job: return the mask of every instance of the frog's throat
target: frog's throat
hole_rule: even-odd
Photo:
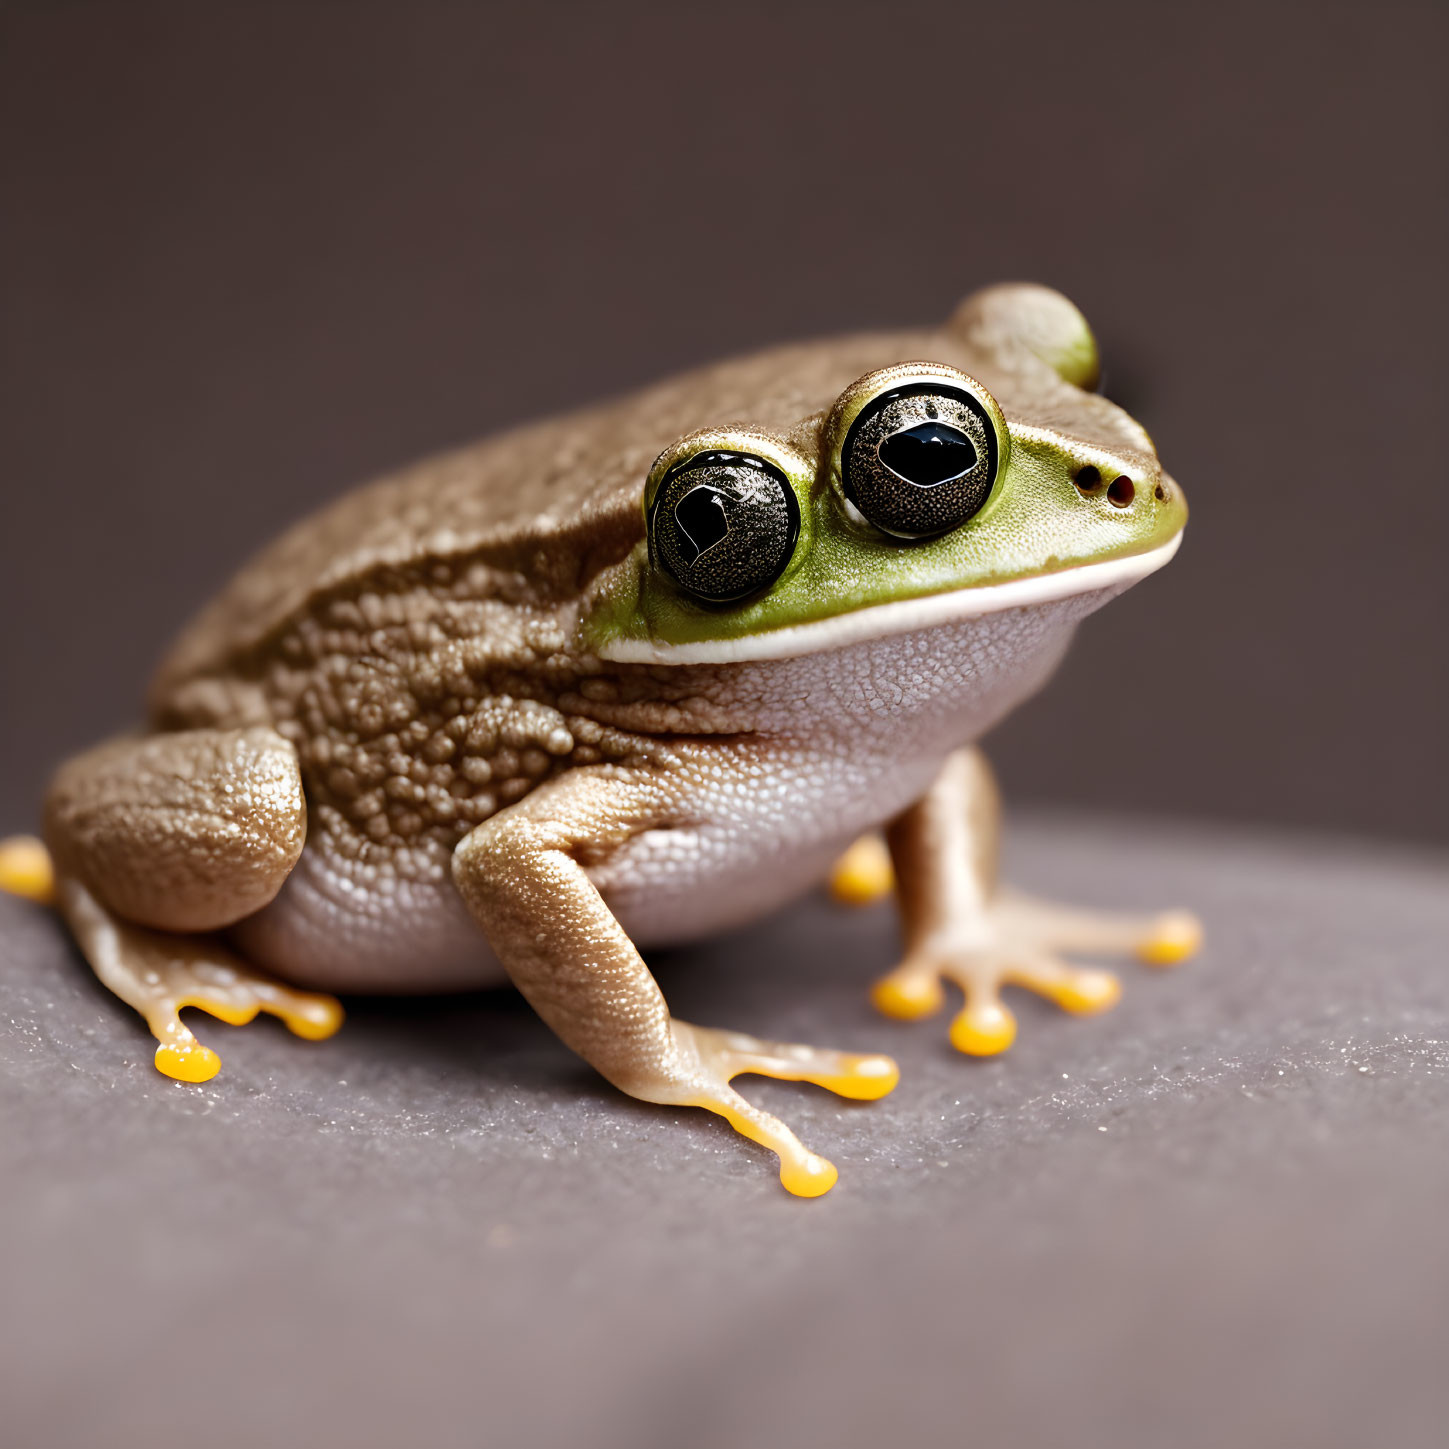
[[[745,637],[670,644],[659,641],[623,638],[610,641],[597,651],[604,658],[620,662],[650,664],[710,664],[786,658],[826,651],[865,640],[924,629],[962,619],[1055,602],[1073,596],[1100,591],[1116,594],[1165,565],[1177,551],[1182,537],[1181,530],[1166,543],[1150,551],[1030,577],[890,602],[840,615]]]

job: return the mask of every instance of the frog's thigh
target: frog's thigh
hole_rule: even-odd
[[[47,798],[45,836],[61,876],[81,879],[101,903],[126,920],[167,931],[206,931],[229,925],[273,899],[300,855],[306,834],[306,812],[295,749],[271,728],[255,727],[237,730],[199,730],[112,741],[67,762],[57,774]]]
[[[662,994],[634,946],[585,871],[641,831],[670,827],[690,793],[688,771],[656,772],[602,767],[572,772],[538,789],[471,832],[454,852],[454,877],[463,896],[519,989],[562,1040],[623,1091],[648,1102],[703,1107],[725,1117],[736,1130],[777,1152],[783,1185],[798,1195],[814,1196],[829,1190],[837,1175],[832,1165],[806,1149],[783,1123],[753,1107],[728,1084],[734,1076],[749,1073],[813,1082],[849,1097],[873,1099],[891,1090],[899,1076],[891,1059],[764,1042],[740,1034],[701,1028],[671,1019]]]
[[[996,861],[1000,822],[999,800],[988,765],[978,750],[963,750],[950,758],[928,793],[893,822],[888,833],[906,944],[905,960],[876,986],[874,998],[882,1012],[907,1019],[932,1013],[943,1003],[943,979],[962,989],[966,1003],[951,1026],[952,1041],[961,1051],[978,1055],[1003,1051],[1015,1040],[1015,1020],[1000,1001],[1000,987],[1009,984],[1030,988],[1075,1013],[1091,1013],[1112,1006],[1120,995],[1120,982],[1111,972],[1069,964],[1057,952],[1132,953],[1153,964],[1171,964],[1193,953],[1202,935],[1196,919],[1184,910],[1131,916],[1066,908],[996,887]]]
[[[336,1031],[343,1013],[332,998],[297,992],[256,971],[216,939],[194,933],[227,925],[272,899],[299,856],[305,835],[305,811],[295,753],[285,740],[267,728],[232,731],[198,731],[111,742],[62,766],[47,798],[46,832],[58,876],[57,900],[83,952],[103,984],[144,1016],[159,1044],[154,1057],[158,1070],[185,1081],[203,1081],[216,1073],[220,1060],[179,1021],[181,1008],[195,1005],[232,1024],[242,1024],[264,1011],[277,1015],[298,1035],[318,1040]]]

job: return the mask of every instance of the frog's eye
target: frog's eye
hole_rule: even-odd
[[[801,525],[796,494],[780,468],[754,455],[724,450],[701,451],[670,469],[661,482],[648,516],[650,560],[668,572],[684,591],[707,603],[730,603],[762,591],[777,580],[791,560]]]
[[[893,536],[911,539],[938,536],[966,522],[985,504],[997,477],[1000,451],[994,419],[972,393],[937,380],[906,384],[882,393],[863,406],[848,429],[841,452],[841,481],[846,497],[872,525]]]

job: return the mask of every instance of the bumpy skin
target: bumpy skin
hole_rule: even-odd
[[[632,398],[485,442],[376,484],[297,527],[248,567],[180,639],[152,688],[152,735],[93,750],[59,772],[46,819],[63,908],[102,979],[152,1021],[161,1068],[197,1080],[216,1069],[175,1015],[195,1003],[231,1020],[267,1008],[314,1037],[341,1020],[325,999],[291,991],[258,969],[320,989],[407,990],[480,984],[507,972],[560,1036],[623,1090],[652,1101],[706,1106],[779,1153],[786,1187],[810,1196],[829,1188],[835,1171],[727,1085],[743,1070],[815,1081],[852,1097],[881,1096],[897,1078],[889,1059],[766,1043],[673,1021],[635,945],[688,938],[756,915],[819,879],[854,837],[890,820],[908,954],[877,995],[883,1009],[910,1016],[937,1006],[943,976],[968,993],[952,1037],[964,1051],[1000,1050],[1011,1038],[996,986],[1021,981],[1081,1011],[1110,1004],[1114,978],[1065,965],[1052,947],[1137,947],[1166,960],[1191,947],[1191,919],[1108,920],[1026,903],[994,889],[995,805],[984,763],[963,748],[1048,677],[1079,619],[1170,555],[1186,511],[1140,426],[1095,394],[1096,346],[1075,308],[1044,288],[1007,286],[973,296],[943,330],[788,347],[669,381]],[[839,447],[851,419],[881,388],[925,367],[986,391],[1006,462],[981,514],[939,539],[905,545],[874,530],[841,501]],[[789,568],[766,594],[720,610],[695,604],[649,563],[643,509],[666,469],[695,450],[741,448],[768,459],[798,492],[803,534]],[[226,927],[230,944],[189,935],[158,998],[155,930],[198,933]]]

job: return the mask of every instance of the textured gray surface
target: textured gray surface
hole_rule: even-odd
[[[1210,926],[1207,952],[1173,974],[1130,967],[1122,1005],[1087,1022],[1020,999],[1021,1040],[1005,1059],[972,1063],[949,1051],[944,1020],[909,1026],[873,1018],[863,988],[893,955],[889,912],[844,913],[811,900],[761,928],[656,963],[680,1015],[760,1033],[896,1052],[906,1074],[893,1098],[859,1106],[777,1083],[746,1084],[841,1168],[840,1187],[817,1203],[786,1198],[768,1157],[708,1117],[633,1104],[593,1079],[510,994],[359,1005],[337,1039],[308,1046],[271,1025],[200,1027],[225,1062],[214,1083],[183,1087],[155,1075],[141,1025],[88,978],[45,913],[0,900],[0,1391],[6,1447],[167,1444],[661,1445],[1002,1443],[1140,1446],[1439,1445],[1448,1418],[1449,882],[1443,858],[1364,845],[1103,822],[1034,820],[1017,834],[1012,875],[1033,888],[1108,905],[1194,904]]]

